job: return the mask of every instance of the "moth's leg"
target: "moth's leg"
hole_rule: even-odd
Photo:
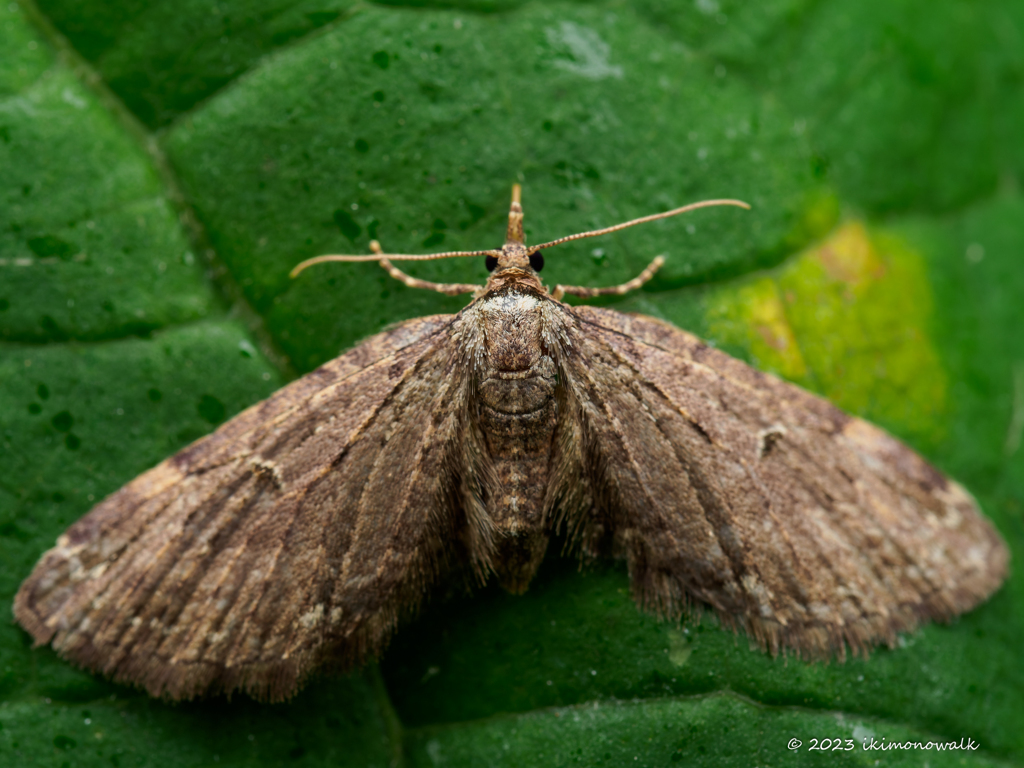
[[[557,300],[568,294],[583,297],[593,297],[603,295],[621,295],[638,288],[651,279],[656,272],[665,262],[664,257],[659,255],[636,277],[625,283],[615,286],[596,288],[577,286],[569,286],[557,285],[552,293],[552,297]]]
[[[469,284],[445,283],[438,283],[419,279],[411,276],[394,266],[388,258],[381,258],[379,264],[388,272],[390,276],[410,287],[431,290],[450,295],[476,292],[481,286]],[[382,248],[377,240],[371,240],[370,245],[371,250],[376,254],[383,254]]]

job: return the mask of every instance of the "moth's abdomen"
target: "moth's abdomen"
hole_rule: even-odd
[[[553,400],[548,406],[529,414],[516,415],[500,414],[483,409],[480,420],[498,487],[490,489],[487,500],[487,510],[499,533],[510,535],[524,535],[538,528],[542,520],[543,506],[548,480],[551,447],[555,424],[555,410]]]
[[[524,375],[495,373],[480,384],[478,420],[493,470],[495,485],[489,489],[485,501],[487,511],[498,533],[496,566],[502,585],[514,592],[524,591],[544,554],[548,536],[543,524],[544,501],[549,477],[550,458],[558,413],[555,395],[554,366],[549,358],[544,358]]]

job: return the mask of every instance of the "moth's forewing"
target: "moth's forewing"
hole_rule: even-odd
[[[772,653],[788,648],[811,658],[862,651],[930,619],[944,620],[976,606],[997,590],[1007,574],[1008,549],[967,492],[889,435],[795,386],[755,370],[684,332],[652,318],[577,306],[572,344],[563,347],[561,364],[575,415],[594,452],[589,464],[607,471],[588,480],[614,506],[604,518],[616,526],[617,547],[627,553],[634,592],[641,605],[663,616],[678,616],[690,599],[710,604],[727,625],[741,627]]]
[[[439,570],[449,531],[451,506],[443,503],[462,410],[451,407],[462,396],[463,380],[451,374],[450,315],[410,321],[379,335],[292,384],[128,484],[71,527],[42,558],[15,598],[15,616],[39,643],[52,642],[59,653],[78,664],[175,700],[240,688],[262,699],[277,700],[291,696],[311,669],[328,653],[352,664],[384,645],[400,614],[416,604]]]

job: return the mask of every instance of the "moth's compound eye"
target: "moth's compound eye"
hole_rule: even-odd
[[[539,272],[543,269],[544,261],[541,251],[537,251],[530,254],[529,259],[530,266],[535,272]]]
[[[493,272],[498,264],[498,259],[494,256],[487,255],[485,259],[485,265],[488,272]]]

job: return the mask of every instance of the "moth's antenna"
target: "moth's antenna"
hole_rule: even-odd
[[[500,251],[490,250],[481,250],[477,251],[455,251],[432,254],[390,254],[356,255],[324,255],[308,259],[295,266],[289,274],[293,278],[307,268],[314,265],[327,262],[379,262],[383,259],[394,261],[422,261],[456,257],[470,257],[483,255],[496,257],[500,255]]]
[[[580,239],[602,235],[618,231],[625,228],[644,223],[673,216],[701,208],[726,205],[739,207],[750,210],[751,206],[743,201],[731,199],[719,199],[696,202],[673,210],[662,213],[646,216],[605,228],[576,234],[564,237],[539,245],[530,247],[530,252]]]
[[[506,244],[514,243],[519,244],[524,244],[523,217],[523,213],[521,203],[521,185],[517,183],[512,186],[512,199],[510,207],[509,218],[506,239]]]

